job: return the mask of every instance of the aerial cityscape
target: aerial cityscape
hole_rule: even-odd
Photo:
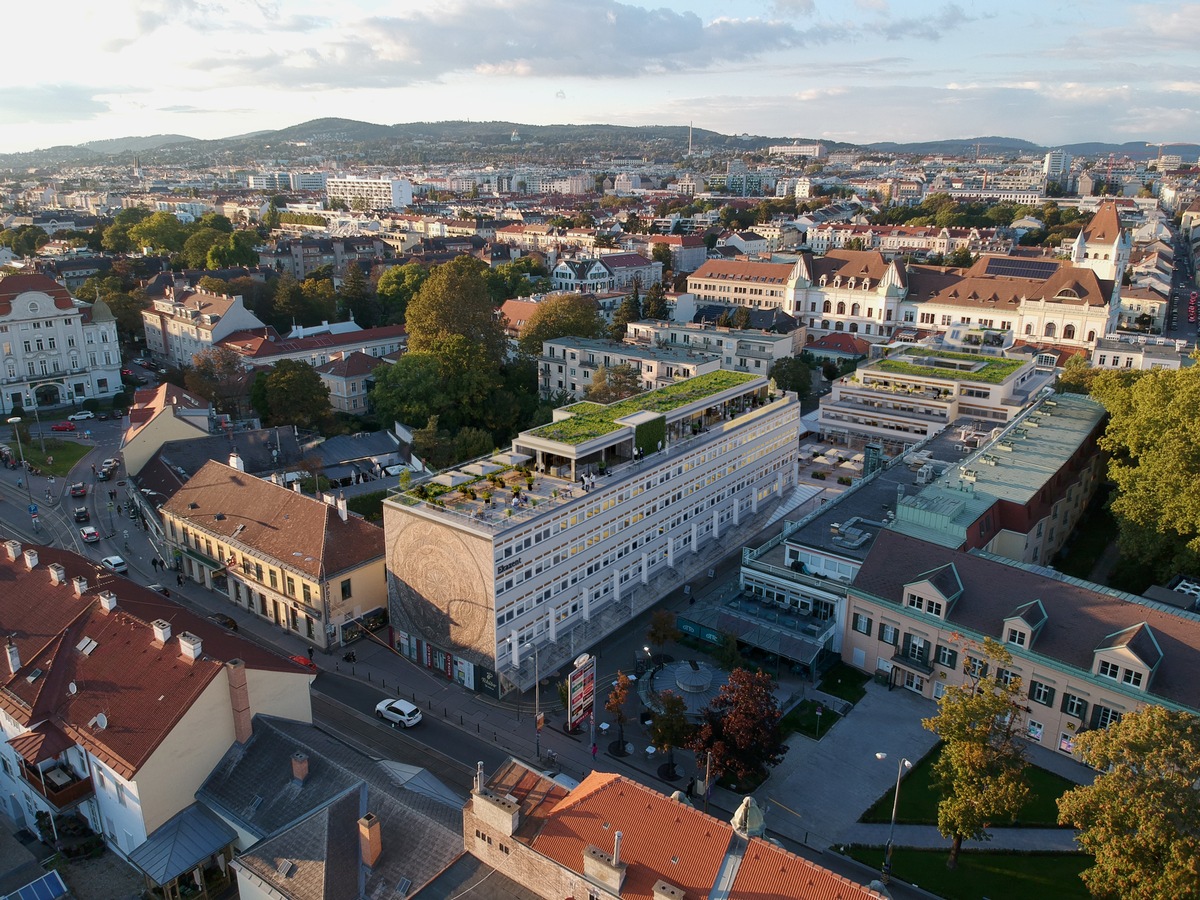
[[[74,77],[47,79],[29,40],[12,42],[13,86],[0,100],[0,582],[0,729],[0,897],[576,900],[1199,897],[1200,581],[1199,375],[1200,125],[1196,5],[761,2],[451,3],[442,8],[134,0],[68,11],[54,26]],[[10,10],[15,35],[46,27],[43,11]],[[1114,48],[1133,36],[1143,61],[1113,66]]]

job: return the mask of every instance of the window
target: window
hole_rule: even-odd
[[[879,639],[884,642],[895,646],[898,641],[899,632],[897,627],[882,622],[879,627]]]
[[[1064,693],[1062,702],[1061,711],[1070,716],[1081,719],[1086,715],[1087,707],[1087,702],[1081,697],[1068,693]]]
[[[1124,684],[1135,687],[1141,687],[1143,678],[1143,673],[1130,669],[1123,669],[1122,680]]]
[[[1011,686],[1014,680],[1018,677],[1013,671],[1003,668],[998,668],[996,672],[996,680],[1000,683],[1006,686]]]
[[[1043,724],[1029,719],[1027,726],[1027,734],[1029,739],[1037,742],[1041,742],[1044,732],[1044,728]]]
[[[352,595],[351,584],[351,579],[346,579],[340,582],[340,587],[342,601],[350,599]]]
[[[288,596],[295,597],[295,582],[292,576],[288,575],[285,575],[285,592]]]
[[[987,672],[987,666],[982,660],[969,656],[965,658],[964,667],[964,672],[974,678],[981,678],[986,676]]]
[[[1008,644],[1009,643],[1019,647],[1024,647],[1026,643],[1027,637],[1026,633],[1022,630],[1014,628],[1009,628],[1006,639]]]
[[[1048,685],[1037,681],[1031,681],[1029,696],[1031,700],[1039,704],[1047,706],[1051,706],[1053,702],[1055,690]]]
[[[937,660],[940,665],[953,670],[957,664],[957,652],[949,647],[940,644],[937,649]]]
[[[1120,673],[1120,667],[1114,663],[1106,660],[1100,660],[1098,667],[1098,674],[1103,677],[1117,680]]]
[[[1117,721],[1121,718],[1121,714],[1113,709],[1099,705],[1096,705],[1093,710],[1092,723],[1093,728],[1105,728]]]
[[[915,673],[910,672],[906,672],[904,684],[907,689],[919,693],[923,692],[924,679]]]
[[[853,622],[852,626],[854,631],[865,634],[870,634],[872,629],[872,620],[862,613],[855,613],[853,617]]]

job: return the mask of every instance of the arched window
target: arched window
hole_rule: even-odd
[[[823,307],[822,311],[827,314],[832,312],[832,305],[831,301],[827,300],[823,302]]]
[[[1094,330],[1088,332],[1087,342],[1094,343],[1096,339],[1095,332]]]
[[[822,275],[819,280],[819,285],[822,287],[826,286],[827,280],[827,275]]]
[[[856,279],[852,276],[848,281],[847,285],[848,289],[853,290],[856,285]]]
[[[849,326],[849,331],[852,333],[858,333],[859,329],[858,323],[852,321]]]
[[[846,310],[846,306],[845,302],[839,302],[837,305],[837,315],[845,315]]]
[[[830,325],[828,320],[822,320],[821,326],[823,330],[829,330]]]
[[[1076,331],[1074,324],[1069,324],[1064,327],[1063,334],[1063,340],[1074,340]]]
[[[1045,324],[1044,336],[1048,338],[1054,338],[1056,335],[1056,327],[1053,321]]]
[[[1031,323],[1025,326],[1025,335],[1032,336],[1033,332],[1033,327]]]
[[[860,304],[854,303],[851,307],[851,316],[856,317],[861,316],[861,311]]]
[[[844,330],[844,323],[840,321],[835,323],[835,329],[840,332]]]

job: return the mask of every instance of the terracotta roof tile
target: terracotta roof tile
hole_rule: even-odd
[[[351,378],[369,375],[381,364],[380,358],[359,351],[354,351],[349,354],[320,366],[315,369],[318,373],[340,378]]]
[[[730,892],[730,898],[802,898],[806,900],[873,900],[883,895],[829,871],[759,838],[752,838],[748,844]]]
[[[22,294],[30,292],[44,293],[53,299],[55,307],[59,309],[73,309],[75,305],[67,289],[45,274],[13,274],[0,278],[0,315],[9,315],[12,310],[12,301]]]
[[[731,260],[708,260],[702,266],[689,276],[689,280],[694,279],[716,279],[750,281],[757,281],[774,284],[786,284],[793,267],[789,264],[751,262]]]

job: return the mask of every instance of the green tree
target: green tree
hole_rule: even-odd
[[[372,403],[381,422],[388,423],[399,422],[411,425],[428,420],[431,415],[439,415],[443,410],[441,387],[441,362],[431,353],[409,352],[400,357],[394,365],[379,367],[375,373],[375,384],[371,395]]]
[[[156,212],[129,229],[129,238],[135,247],[149,247],[160,252],[176,253],[181,251],[187,236],[186,228],[174,214],[167,212]]]
[[[663,242],[656,242],[652,249],[651,260],[662,264],[664,273],[668,271],[672,268],[672,254],[670,245]]]
[[[256,266],[259,262],[259,255],[255,245],[258,239],[257,233],[253,231],[241,230],[223,236],[210,247],[205,264],[210,269],[220,269],[238,266]]]
[[[232,221],[224,215],[213,212],[202,215],[198,223],[199,227],[206,228],[210,228],[223,233],[229,234],[234,232],[234,227]]]
[[[664,321],[669,320],[670,312],[662,282],[654,282],[647,291],[643,305],[642,314],[645,319]]]
[[[391,324],[403,324],[407,305],[428,277],[428,269],[416,263],[409,263],[404,265],[387,267],[379,277],[376,286],[376,294],[383,308],[386,321]]]
[[[748,329],[750,325],[750,313],[747,307],[739,305],[733,314],[732,319],[734,329],[743,330]]]
[[[626,325],[631,322],[637,322],[642,318],[642,314],[638,287],[635,283],[632,292],[624,297],[621,303],[613,315],[612,323],[609,327],[609,332],[612,339],[618,341],[623,341],[627,331]]]
[[[586,399],[599,404],[613,403],[641,393],[645,390],[639,372],[629,364],[620,364],[612,366],[602,366],[596,369],[591,382],[585,393]]]
[[[269,373],[265,371],[259,371],[254,377],[250,390],[250,404],[262,422],[270,421],[270,409],[267,392],[267,381]]]
[[[314,429],[325,423],[332,415],[328,389],[313,367],[302,361],[284,359],[277,362],[266,377],[265,396],[268,413],[266,425],[295,425],[301,428]]]
[[[344,317],[353,319],[356,323],[365,328],[373,327],[380,323],[381,309],[359,264],[351,262],[347,267],[338,295],[338,304]]]
[[[231,413],[236,412],[237,398],[245,392],[248,386],[248,379],[238,354],[226,347],[219,346],[197,352],[193,357],[192,365],[185,374],[185,384],[188,390],[208,400],[218,412]]]
[[[687,705],[682,697],[670,690],[666,690],[657,695],[656,707],[649,731],[650,738],[653,745],[667,754],[667,762],[673,769],[675,764],[674,752],[677,747],[685,746],[691,735],[692,727],[687,718]]]
[[[630,679],[619,670],[616,674],[616,680],[605,704],[605,709],[613,718],[618,727],[618,741],[621,745],[623,754],[625,741],[624,734],[624,725],[628,719],[624,708],[628,698],[631,685]]]
[[[316,325],[326,321],[334,321],[337,317],[337,299],[335,290],[331,279],[306,278],[301,284],[301,295],[303,302],[294,321],[301,325]]]
[[[447,468],[456,461],[452,436],[448,430],[439,427],[439,416],[429,416],[425,426],[413,431],[413,451],[429,468],[440,469]]]
[[[1064,365],[1062,375],[1058,378],[1057,389],[1060,393],[1075,393],[1087,395],[1091,390],[1092,381],[1101,370],[1092,368],[1089,358],[1086,354],[1081,353],[1070,356]]]
[[[1159,369],[1145,372],[1101,371],[1092,379],[1091,394],[1109,412],[1109,422],[1099,444],[1109,454],[1108,474],[1116,489],[1109,507],[1118,523],[1118,544],[1123,557],[1140,561],[1141,566],[1155,578],[1165,580],[1177,572],[1200,574],[1200,459],[1196,454],[1196,436],[1200,428],[1200,368],[1193,366],[1176,370]]]
[[[201,227],[193,232],[184,242],[181,253],[185,266],[192,268],[203,268],[207,265],[209,251],[212,247],[226,238],[225,234],[213,228]]]
[[[968,268],[975,263],[976,258],[970,251],[968,247],[964,246],[957,249],[945,257],[944,265],[951,267]]]
[[[494,451],[496,445],[492,433],[484,429],[467,426],[459,430],[454,437],[455,463],[477,458]]]
[[[937,734],[945,743],[933,771],[941,796],[938,808],[938,832],[953,841],[946,868],[955,869],[963,839],[987,839],[990,823],[999,820],[1014,820],[1029,797],[1022,732],[1024,708],[1020,677],[1001,677],[1001,667],[1011,665],[1011,653],[997,641],[987,637],[982,647],[973,647],[971,655],[964,655],[967,682],[948,686],[938,702],[938,715],[922,720],[923,727]]]
[[[485,277],[486,265],[471,256],[460,256],[450,262],[437,266],[409,303],[405,318],[410,352],[421,352],[432,348],[449,336],[460,335],[468,339],[482,357],[498,368],[506,356],[508,343],[503,324],[497,317],[488,293]]]
[[[811,369],[807,363],[796,357],[787,357],[776,362],[770,369],[770,377],[775,380],[777,387],[782,390],[796,393],[799,399],[803,400],[808,396],[811,390]]]
[[[580,294],[560,293],[549,296],[537,304],[522,328],[518,346],[521,352],[533,357],[541,356],[543,341],[569,336],[587,338],[596,338],[603,335],[604,325],[598,313],[595,300]]]
[[[1077,828],[1081,850],[1092,855],[1095,863],[1081,875],[1093,896],[1118,900],[1167,900],[1200,896],[1200,797],[1195,788],[1200,779],[1200,719],[1189,713],[1150,706],[1126,715],[1106,728],[1084,732],[1076,738],[1076,750],[1082,759],[1098,773],[1092,783],[1071,789],[1058,800],[1060,824]]]
[[[667,610],[659,609],[653,612],[646,634],[647,640],[660,651],[657,655],[661,656],[661,651],[665,645],[679,639],[681,634],[676,624],[676,616]]]
[[[780,725],[782,714],[774,694],[775,681],[760,669],[754,674],[743,668],[736,668],[705,711],[703,720],[687,746],[696,753],[698,761],[711,751],[713,769],[718,777],[732,774],[739,782],[759,779],[768,768],[781,762],[787,751]]]

